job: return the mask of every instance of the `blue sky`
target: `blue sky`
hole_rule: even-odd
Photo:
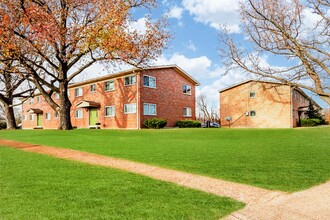
[[[201,83],[197,90],[197,95],[204,93],[208,99],[209,106],[219,107],[219,97],[218,90],[250,78],[252,78],[238,71],[232,72],[224,76],[225,67],[221,64],[221,59],[218,53],[220,44],[217,38],[221,30],[221,26],[225,25],[229,28],[242,39],[244,39],[243,31],[241,30],[238,10],[238,0],[159,0],[157,9],[151,11],[151,17],[156,19],[163,15],[167,15],[169,24],[168,30],[175,36],[169,43],[169,47],[158,60],[153,63],[157,65],[176,64]],[[131,25],[138,29],[143,29],[144,21],[143,17],[150,12],[146,11],[137,11],[134,15],[137,21]],[[93,77],[105,74],[105,72],[109,73],[107,70],[103,69],[104,72],[100,71],[101,67],[97,65],[90,68],[88,71]],[[270,65],[279,65],[278,60],[271,57],[266,57],[264,62]],[[316,101],[323,107],[329,107],[315,95],[310,94],[312,98]],[[317,18],[309,13],[308,18],[310,18],[304,22],[312,24]],[[89,77],[83,74],[80,79]],[[280,64],[283,65],[283,60]]]

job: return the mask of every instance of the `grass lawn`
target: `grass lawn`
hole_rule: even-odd
[[[40,130],[4,131],[0,132],[0,138],[9,139],[54,146],[69,148],[141,162],[214,177],[248,184],[270,189],[280,190],[289,192],[302,190],[324,182],[330,179],[330,126],[321,128],[291,129],[176,129],[154,130],[84,130],[62,131]]]
[[[92,166],[12,149],[0,147],[0,208],[0,219],[129,219],[217,219],[244,206],[243,204],[227,198],[218,197],[201,192],[181,187],[175,185],[128,173],[107,168]]]

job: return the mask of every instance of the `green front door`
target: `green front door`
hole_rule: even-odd
[[[37,114],[37,126],[40,126],[41,128],[42,124],[42,114]]]
[[[96,124],[98,121],[98,113],[97,109],[90,109],[89,112],[89,125],[93,125],[92,126],[96,125]]]

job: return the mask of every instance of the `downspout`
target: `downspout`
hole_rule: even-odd
[[[140,81],[139,75],[140,74],[136,73],[136,109],[137,107],[136,116],[136,123],[137,129],[140,129],[141,128],[140,123],[140,102],[139,91],[140,85],[139,87]]]
[[[292,99],[294,90],[291,86],[290,88],[290,128],[293,128],[293,97]]]

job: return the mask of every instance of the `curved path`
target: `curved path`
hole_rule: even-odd
[[[273,191],[252,186],[226,181],[209,177],[178,171],[115,158],[84,152],[68,149],[51,147],[8,140],[0,140],[0,146],[6,146],[40,154],[81,162],[94,165],[109,167],[126,171],[173,183],[190,188],[221,196],[229,197],[247,204],[246,208],[231,214],[227,219],[327,219],[330,215],[330,182],[308,190],[291,194],[278,191]],[[320,202],[313,206],[315,200]]]

